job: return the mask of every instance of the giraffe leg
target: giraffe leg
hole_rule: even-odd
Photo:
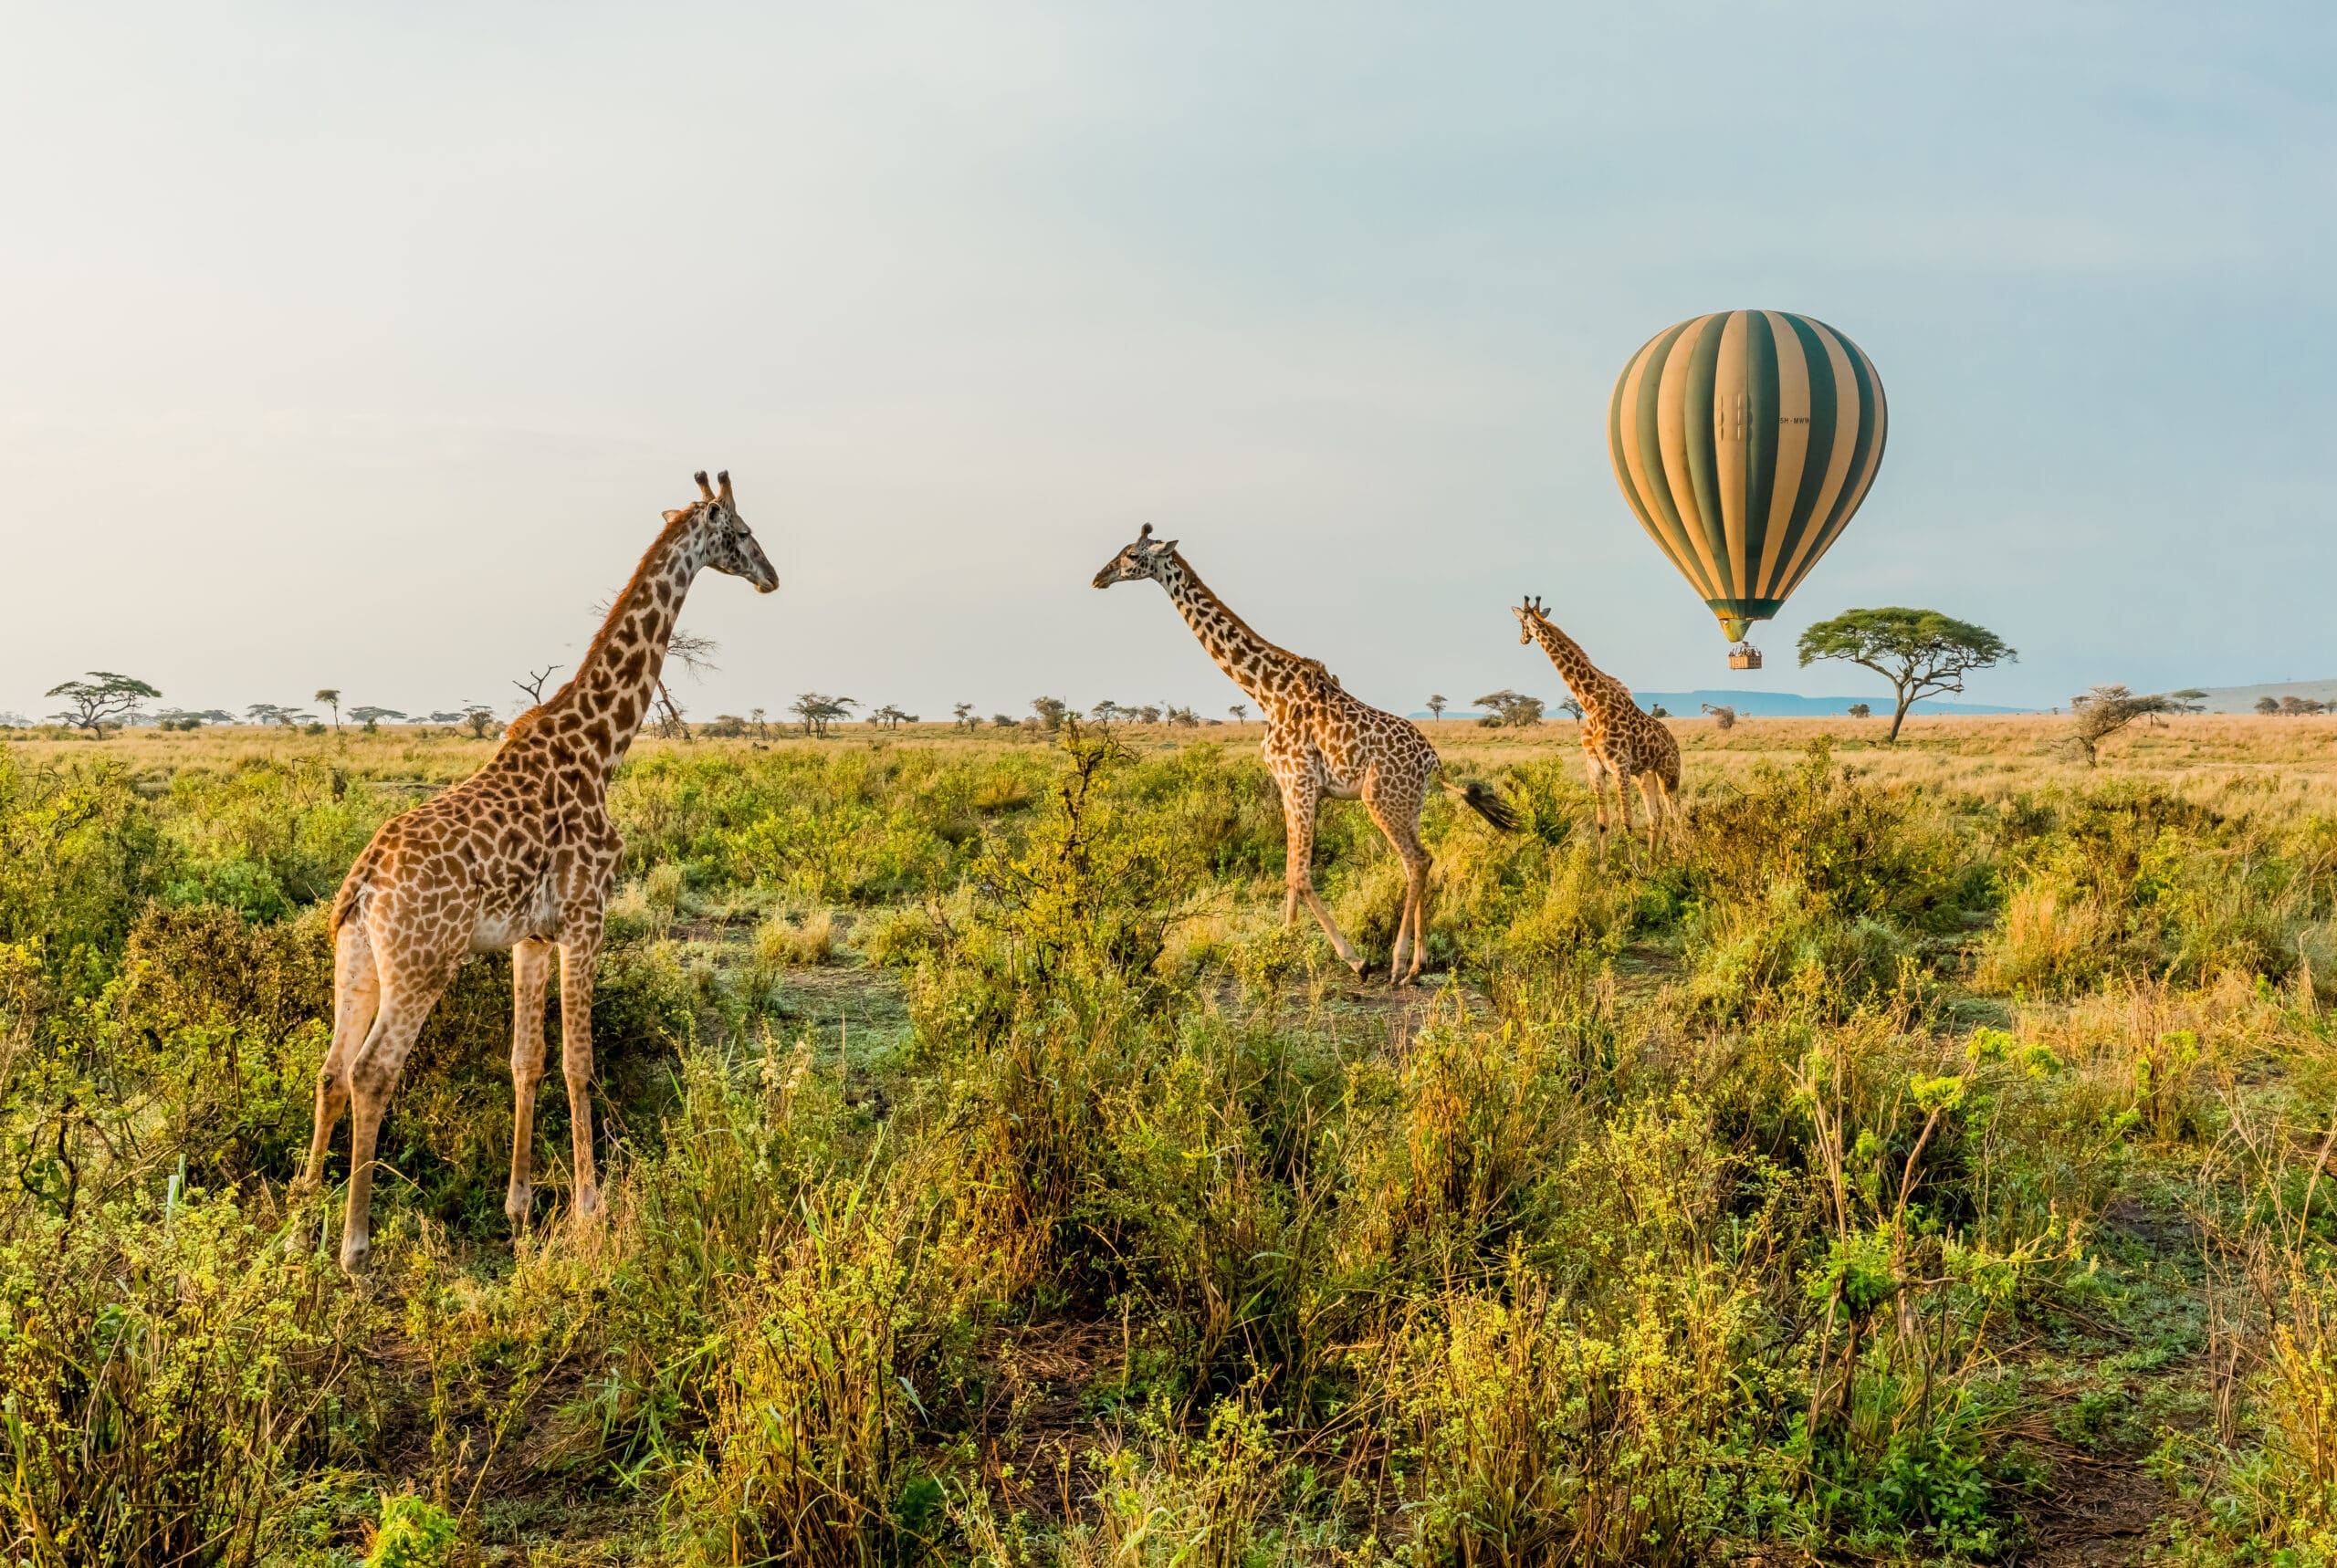
[[[1311,859],[1320,790],[1312,780],[1294,774],[1286,778],[1284,784],[1286,834],[1286,873],[1285,926],[1294,923],[1297,905],[1303,901],[1315,915],[1341,961],[1348,966],[1361,979],[1368,967],[1340,932],[1312,886]]]
[[[1391,800],[1367,787],[1364,799],[1368,810],[1407,870],[1407,892],[1389,961],[1389,983],[1407,986],[1416,978],[1423,963],[1425,948],[1424,919],[1431,859],[1420,840],[1418,830],[1419,800]]]
[[[1622,819],[1622,841],[1631,844],[1631,789],[1634,775],[1625,767],[1614,767],[1610,764],[1615,774],[1615,810]]]
[[[1657,846],[1659,826],[1664,819],[1661,779],[1652,772],[1643,772],[1637,777],[1647,821],[1646,836],[1649,849],[1651,852]]]
[[[370,1262],[370,1199],[375,1166],[375,1146],[381,1123],[406,1057],[445,983],[445,976],[431,984],[413,984],[395,975],[383,987],[380,1009],[366,1039],[349,1067],[349,1092],[352,1123],[351,1169],[340,1262],[344,1274],[362,1276]]]
[[[335,1019],[333,1034],[318,1077],[311,1146],[303,1170],[292,1184],[287,1197],[294,1215],[288,1239],[288,1252],[306,1252],[313,1242],[309,1228],[313,1218],[300,1211],[320,1188],[333,1132],[349,1101],[349,1064],[372,1027],[379,1009],[380,987],[371,938],[360,919],[345,923],[335,942]]]
[[[515,1231],[524,1228],[530,1213],[534,1116],[538,1084],[544,1070],[546,1051],[543,1021],[546,990],[551,970],[551,944],[533,939],[519,942],[512,949],[514,1021],[511,1064],[515,1097],[512,1153],[506,1211]]]
[[[1594,797],[1599,846],[1602,857],[1606,849],[1609,827],[1606,802],[1605,779],[1608,770],[1604,762],[1595,752],[1586,749],[1584,756],[1587,778]]]
[[[572,1147],[573,1218],[581,1224],[602,1207],[592,1146],[590,1089],[593,1069],[591,1011],[602,934],[601,912],[594,910],[588,920],[571,920],[567,928],[582,933],[561,943],[561,976],[563,1040],[563,1075],[570,1101]]]

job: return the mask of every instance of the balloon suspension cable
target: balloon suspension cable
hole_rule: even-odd
[[[1763,666],[1762,652],[1748,642],[1739,641],[1729,649],[1727,659],[1728,667],[1734,670],[1760,670]]]

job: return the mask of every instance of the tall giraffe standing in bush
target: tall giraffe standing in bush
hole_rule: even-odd
[[[466,954],[508,947],[513,952],[515,1120],[507,1214],[520,1228],[530,1213],[533,1100],[545,1061],[544,1003],[554,946],[560,955],[563,1062],[573,1137],[573,1212],[581,1220],[600,1207],[591,1133],[592,999],[607,897],[623,846],[605,808],[608,781],[646,715],[681,605],[697,574],[707,568],[746,579],[765,594],[779,586],[773,567],[737,511],[727,472],[715,487],[698,472],[699,502],[665,514],[665,527],[639,563],[570,683],[513,722],[494,756],[473,776],[385,823],[352,866],[332,905],[329,927],[335,949],[335,1026],[317,1088],[313,1145],[292,1196],[305,1201],[320,1188],[332,1133],[345,1106],[352,1115],[351,1170],[340,1262],[346,1272],[363,1272],[370,1255],[370,1197],[377,1134],[387,1102],[419,1030]]]
[[[1265,722],[1263,758],[1282,793],[1286,827],[1285,926],[1294,924],[1302,899],[1315,916],[1340,958],[1361,978],[1368,969],[1312,887],[1311,864],[1317,813],[1323,798],[1360,800],[1404,865],[1409,886],[1389,961],[1391,983],[1410,985],[1423,967],[1430,857],[1420,840],[1419,821],[1428,788],[1441,767],[1437,753],[1415,725],[1348,695],[1321,663],[1281,648],[1256,633],[1202,582],[1170,540],[1155,540],[1147,523],[1137,540],[1115,556],[1093,579],[1095,589],[1148,577],[1159,582],[1211,658],[1257,703]],[[1499,830],[1514,827],[1514,814],[1481,781],[1462,788],[1445,785]]]
[[[1584,710],[1580,737],[1589,783],[1597,800],[1597,819],[1602,849],[1608,831],[1604,779],[1609,773],[1616,779],[1618,805],[1625,836],[1632,831],[1629,808],[1629,792],[1636,780],[1647,811],[1649,846],[1655,846],[1660,822],[1677,817],[1682,763],[1676,738],[1661,722],[1640,709],[1627,686],[1594,665],[1578,644],[1548,619],[1538,597],[1529,597],[1514,611],[1521,623],[1521,644],[1538,642]]]

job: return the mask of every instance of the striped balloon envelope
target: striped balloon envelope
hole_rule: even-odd
[[[1883,390],[1871,361],[1849,338],[1809,318],[1778,311],[1744,310],[1699,316],[1661,331],[1631,358],[1615,386],[1609,415],[1610,455],[1619,486],[1650,535],[1715,612],[1732,641],[1744,639],[1750,622],[1771,618],[1848,525],[1871,486],[1884,451],[1887,416]]]

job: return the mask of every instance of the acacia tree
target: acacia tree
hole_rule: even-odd
[[[320,688],[314,695],[312,700],[328,706],[331,712],[333,727],[337,734],[341,728],[341,720],[339,711],[339,704],[341,694],[340,688]]]
[[[1559,698],[1556,706],[1569,716],[1573,720],[1579,722],[1584,717],[1585,710],[1581,703],[1571,695]]]
[[[49,689],[46,696],[64,698],[68,708],[53,716],[57,720],[90,732],[96,738],[103,738],[105,725],[121,726],[142,700],[160,697],[162,694],[143,681],[113,672],[89,671],[89,680],[69,680]]]
[[[1441,720],[1442,714],[1450,705],[1448,700],[1442,694],[1433,694],[1427,699],[1426,706],[1431,716],[1432,720]]]
[[[1246,721],[1247,708],[1246,705],[1240,703],[1236,703],[1230,706],[1228,711],[1235,722],[1239,723]]]
[[[2070,747],[2091,768],[2098,765],[2098,747],[2112,735],[2143,718],[2162,723],[2165,714],[2197,711],[2206,694],[2193,688],[2168,694],[2134,695],[2123,685],[2097,685],[2071,701],[2072,727]]]
[[[1820,659],[1850,662],[1879,674],[1893,685],[1897,702],[1887,742],[1895,742],[1912,703],[1925,695],[1943,691],[1963,693],[1965,674],[2017,660],[2017,652],[1988,629],[1928,610],[1890,607],[1851,610],[1805,629],[1797,645],[1802,668]]]
[[[1542,722],[1546,706],[1541,699],[1505,688],[1474,699],[1474,705],[1491,710],[1480,723],[1490,721],[1489,727],[1531,727]]]
[[[855,699],[829,695],[812,692],[800,695],[789,709],[801,720],[807,735],[818,738],[825,738],[829,724],[845,719],[851,708],[859,706]]]
[[[361,723],[369,733],[377,731],[382,719],[403,720],[408,716],[403,712],[370,705],[352,708],[351,717]]]

